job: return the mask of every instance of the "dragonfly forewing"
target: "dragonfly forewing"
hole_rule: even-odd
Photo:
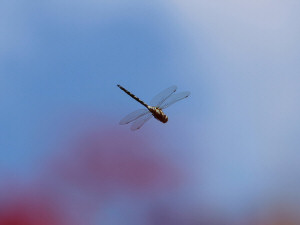
[[[150,105],[153,106],[160,107],[161,104],[168,98],[177,90],[177,86],[174,85],[162,91],[158,94],[150,101]]]

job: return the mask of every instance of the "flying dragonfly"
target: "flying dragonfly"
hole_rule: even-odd
[[[162,110],[179,101],[189,96],[191,92],[187,91],[174,94],[178,87],[174,85],[162,91],[158,94],[150,101],[150,106],[141,100],[122,86],[118,84],[117,86],[123,91],[138,102],[143,105],[146,109],[140,109],[133,112],[124,117],[119,123],[121,125],[127,124],[132,122],[131,130],[137,130],[141,128],[147,121],[154,117],[162,123],[166,123],[168,120],[167,116]]]

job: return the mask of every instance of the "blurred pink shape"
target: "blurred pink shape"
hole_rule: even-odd
[[[115,191],[146,191],[148,190],[152,192],[156,190],[160,191],[176,187],[179,182],[179,170],[170,162],[163,158],[154,145],[128,132],[110,131],[104,131],[100,129],[92,129],[80,135],[65,149],[66,157],[60,157],[54,165],[58,174],[67,183],[72,184],[85,190],[97,191],[99,195],[103,190],[106,194]]]
[[[179,204],[175,206],[173,205],[156,205],[158,206],[149,211],[147,219],[147,225],[235,225],[235,223],[231,223],[230,220],[220,213],[215,211],[210,211],[206,209],[198,207],[187,206],[183,206]]]

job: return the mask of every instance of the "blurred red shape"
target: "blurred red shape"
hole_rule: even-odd
[[[60,206],[53,196],[44,196],[39,193],[35,192],[29,192],[18,193],[8,192],[5,197],[0,204],[0,225],[62,225],[73,224],[71,223],[67,223],[67,218]]]
[[[270,210],[271,209],[266,210],[265,215],[259,216],[261,217],[256,218],[256,221],[252,222],[251,225],[299,225],[300,223],[299,213],[296,211],[299,211],[298,206],[293,206],[286,204],[288,205],[283,206],[279,204],[280,205],[276,205],[272,206],[274,208]]]

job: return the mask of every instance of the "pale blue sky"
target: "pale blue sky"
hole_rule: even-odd
[[[276,1],[242,2],[233,0],[220,2],[204,1],[157,1],[145,4],[138,1],[82,1],[56,0],[45,3],[9,1],[0,3],[0,79],[1,117],[0,121],[1,175],[12,172],[17,174],[17,179],[25,180],[36,176],[35,165],[49,155],[50,146],[59,145],[68,130],[61,131],[61,123],[68,121],[68,115],[76,117],[81,114],[91,114],[103,119],[99,123],[112,128],[129,131],[129,127],[119,126],[118,122],[122,116],[140,107],[115,86],[119,83],[147,102],[157,93],[168,86],[176,84],[182,92],[188,89],[192,93],[190,97],[166,110],[170,122],[163,125],[152,119],[134,136],[147,138],[163,146],[167,146],[165,153],[173,160],[178,161],[183,169],[188,171],[192,181],[188,182],[182,195],[193,199],[200,204],[208,204],[227,213],[240,213],[244,210],[288,197],[297,206],[300,200],[294,196],[300,196],[299,169],[300,93],[300,43],[300,5],[294,1]]]

